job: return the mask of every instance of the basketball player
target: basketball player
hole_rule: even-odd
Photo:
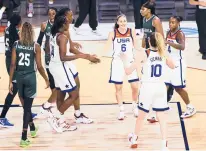
[[[38,128],[34,125],[31,112],[31,109],[33,101],[36,95],[36,69],[35,67],[37,63],[37,68],[39,72],[44,79],[48,89],[49,85],[49,81],[42,66],[41,61],[41,50],[39,45],[34,42],[34,34],[31,23],[25,22],[22,27],[21,35],[20,36],[20,40],[16,41],[12,50],[12,57],[10,71],[9,88],[11,95],[13,92],[13,84],[12,82],[15,69],[16,67],[17,79],[17,84],[19,96],[24,101],[23,126],[22,135],[20,143],[20,147],[26,147],[30,145],[30,141],[27,138],[27,133],[28,125],[30,128],[31,137],[36,137]]]
[[[76,100],[75,100],[73,105],[74,105],[75,112],[74,115],[76,122],[77,123],[81,123],[88,124],[93,123],[93,120],[85,116],[80,110],[80,98]],[[80,54],[84,54],[77,49],[81,49],[82,47],[79,43],[73,42],[70,37],[69,30],[65,31],[64,34],[66,34],[69,39],[69,43],[70,47],[69,51],[71,51],[67,53],[67,55]],[[68,63],[70,67],[72,73],[75,79],[75,81],[77,85],[78,91],[79,91],[80,86],[80,82],[78,74],[76,67],[73,63],[74,62],[70,61]],[[63,8],[56,14],[56,18],[60,17],[61,16],[66,16],[69,21],[70,19],[70,14],[71,12],[69,8]],[[51,108],[43,106],[44,111],[49,111],[51,114],[50,109]]]
[[[54,78],[55,82],[55,86],[57,90],[57,107],[59,111],[59,113],[58,117],[54,116],[48,119],[48,121],[50,124],[57,132],[70,131],[76,130],[77,128],[76,126],[72,126],[65,122],[64,116],[63,115],[66,110],[73,104],[75,100],[79,99],[79,92],[77,88],[76,83],[74,79],[74,75],[72,73],[70,69],[69,62],[70,61],[80,58],[89,60],[95,63],[99,62],[100,61],[96,57],[84,54],[79,54],[71,56],[67,56],[67,45],[69,38],[63,33],[69,29],[69,26],[73,19],[73,16],[71,10],[68,15],[69,17],[62,16],[56,17],[53,25],[51,31],[50,46],[51,60],[49,65],[49,69]],[[65,99],[66,92],[67,94],[68,92],[69,96],[69,97]]]
[[[163,29],[161,21],[155,14],[155,3],[149,1],[142,5],[142,6],[140,11],[142,16],[144,17],[143,20],[143,26],[144,34],[142,42],[142,47],[146,49],[150,48],[149,47],[148,37],[150,37],[151,33],[154,32],[158,32],[164,37]],[[149,116],[148,121],[152,123],[157,122],[156,115],[153,110]],[[173,92],[173,89],[169,88],[168,90],[172,91],[169,94]]]
[[[21,21],[21,16],[14,14],[11,18],[10,22],[11,22],[10,26],[5,29],[5,36],[4,34],[5,40],[4,38],[5,44],[5,48],[6,64],[6,68],[9,75],[10,73],[10,67],[11,61],[12,47],[15,41],[18,40],[19,40],[19,31],[21,27],[22,19]],[[18,90],[16,82],[16,72],[14,72],[13,81],[13,93],[14,94],[8,93],[4,104],[3,109],[0,116],[0,125],[3,127],[13,127],[14,125],[15,124],[11,124],[6,117],[6,115],[13,101],[15,96],[16,96]],[[32,112],[32,117],[34,118],[38,115],[33,113]],[[20,97],[20,100],[23,107],[23,102]]]
[[[135,30],[128,28],[127,27],[127,20],[126,16],[122,14],[117,17],[117,20],[115,24],[114,31],[109,33],[108,41],[107,42],[104,50],[109,50],[113,42],[113,58],[111,63],[111,67],[110,78],[109,83],[113,83],[115,85],[116,95],[116,99],[119,106],[120,110],[118,117],[119,120],[123,120],[125,116],[124,111],[122,92],[123,82],[125,74],[123,63],[119,56],[121,52],[126,53],[129,57],[127,61],[130,65],[134,60],[133,48],[137,50],[138,49],[137,44],[137,42]],[[131,84],[133,104],[133,111],[135,116],[138,116],[137,104],[138,92],[138,83],[137,83],[139,80],[137,75],[137,71],[135,70],[134,72],[129,75],[128,76],[128,82]]]
[[[50,107],[55,103],[56,103],[57,94],[55,87],[53,76],[51,74],[49,70],[50,54],[50,53],[49,49],[45,49],[48,47],[44,46],[45,56],[45,65],[48,77],[49,77],[50,87],[52,93],[51,94],[47,102],[43,103],[40,110],[42,114],[47,115],[48,115],[47,112],[50,111],[46,109]],[[44,36],[45,36],[45,40],[46,40],[45,44],[49,41],[51,33],[51,29],[54,22],[54,19],[57,12],[57,9],[52,7],[48,9],[48,21],[44,22],[41,24],[41,28],[39,36],[37,41],[40,46],[42,45],[42,41]]]
[[[150,109],[150,105],[155,112],[156,110],[157,118],[159,120],[162,137],[162,151],[166,151],[167,149],[167,132],[166,115],[164,111],[170,110],[169,109],[167,101],[167,92],[165,84],[165,75],[166,71],[165,69],[166,63],[170,68],[174,68],[174,64],[169,60],[165,59],[165,48],[163,36],[159,33],[155,32],[150,34],[149,41],[150,49],[148,49],[144,55],[144,59],[145,57],[142,70],[141,82],[138,109],[139,107],[139,113],[138,117],[136,121],[135,131],[136,132],[129,134],[129,141],[131,144],[130,148],[137,148],[138,144],[138,139],[140,130],[143,124],[145,118]],[[135,68],[134,67],[140,68],[140,63],[143,59],[136,59],[136,61],[129,67],[125,69],[127,74],[128,74],[132,73]],[[142,55],[138,54],[141,52],[137,53],[137,58]]]
[[[169,81],[167,81],[167,85],[172,85],[175,89],[175,90],[181,97],[187,106],[186,112],[181,115],[182,118],[185,118],[193,116],[196,112],[195,108],[194,107],[190,102],[188,94],[185,88],[186,86],[186,66],[184,54],[185,48],[185,36],[183,32],[181,31],[180,26],[180,22],[182,21],[182,17],[176,16],[174,16],[170,18],[169,22],[169,26],[170,30],[168,31],[166,39],[167,49],[169,53],[170,58],[174,61],[175,65],[175,69],[173,70],[169,69],[168,71],[169,75]]]

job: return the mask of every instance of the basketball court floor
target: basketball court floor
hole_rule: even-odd
[[[33,139],[31,137],[32,145],[25,150],[114,150],[121,151],[131,150],[127,141],[127,135],[134,130],[135,119],[132,114],[131,95],[130,87],[125,78],[123,89],[123,93],[126,111],[126,117],[124,121],[117,121],[118,108],[116,104],[114,85],[108,83],[110,74],[111,52],[104,51],[103,47],[109,31],[112,30],[113,24],[99,24],[99,30],[103,36],[93,36],[87,23],[82,26],[82,35],[75,35],[71,26],[71,33],[72,39],[81,43],[83,47],[82,51],[100,56],[101,60],[101,64],[91,64],[85,60],[78,60],[74,61],[77,67],[81,84],[80,94],[81,104],[81,110],[88,116],[94,120],[94,123],[89,125],[78,124],[78,130],[73,132],[67,132],[60,134],[53,132],[44,118],[35,119],[35,124],[39,126],[39,134],[37,138]],[[168,112],[168,146],[171,151],[193,150],[195,151],[206,150],[206,124],[205,120],[206,110],[206,91],[205,87],[206,81],[206,66],[205,61],[201,60],[201,56],[198,52],[198,42],[196,26],[195,22],[183,22],[181,25],[186,34],[186,48],[185,53],[188,66],[187,73],[187,88],[191,102],[197,108],[197,114],[191,118],[182,120],[180,116],[185,109],[185,104],[177,94],[174,95],[173,100],[169,103],[170,109]],[[14,101],[13,106],[8,113],[8,119],[16,125],[10,129],[0,128],[0,150],[22,150],[19,146],[22,124],[22,109],[19,103],[18,96]],[[146,122],[140,134],[138,151],[160,150],[160,141],[161,141],[159,123],[151,124]],[[6,72],[4,50],[3,37],[0,37],[0,106],[1,112],[5,97],[8,92],[8,76]],[[37,97],[34,101],[33,112],[38,113],[41,104],[47,100],[51,90],[45,88],[45,83],[37,72],[38,84]],[[74,110],[72,106],[65,114],[69,122],[74,123]],[[39,31],[39,27],[35,25],[35,35],[38,36]],[[168,30],[168,22],[164,22],[164,30]],[[140,46],[141,37],[138,35],[138,41]],[[133,27],[133,23],[129,23],[129,27]],[[147,91],[152,91],[152,87],[151,89]]]

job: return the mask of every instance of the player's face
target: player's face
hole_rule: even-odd
[[[53,22],[54,22],[55,14],[56,16],[56,11],[51,9],[48,11],[48,16],[50,21]]]
[[[73,19],[73,15],[72,11],[69,11],[66,13],[66,17],[70,24],[71,22],[72,24]]]
[[[178,28],[179,24],[177,20],[175,18],[171,17],[169,21],[169,26],[170,30],[174,30]]]
[[[126,28],[127,26],[127,20],[125,16],[121,16],[118,20],[117,23],[119,26],[119,28]]]
[[[143,17],[145,17],[150,11],[151,10],[145,7],[141,7],[141,8],[140,12]]]
[[[67,19],[66,23],[63,25],[64,31],[68,31],[70,23],[71,22]]]

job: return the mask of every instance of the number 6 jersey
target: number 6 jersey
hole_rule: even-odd
[[[133,49],[133,45],[132,30],[129,28],[127,28],[127,30],[125,34],[120,33],[118,29],[115,29],[114,31],[113,48],[113,58],[115,58],[119,57],[119,56],[121,52],[126,53],[127,56],[129,60],[134,60]]]
[[[144,63],[142,70],[142,76],[141,81],[144,82],[165,82],[166,79],[165,78],[166,75],[164,74],[166,73],[165,69],[166,63],[165,59],[162,58],[157,51],[151,50],[147,50],[146,52],[148,57],[146,61]]]

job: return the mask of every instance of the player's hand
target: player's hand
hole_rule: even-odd
[[[124,53],[120,53],[119,57],[120,57],[123,62],[125,62],[127,59],[128,58],[126,54]]]
[[[125,68],[125,71],[126,75],[130,75],[132,72],[130,68]]]
[[[205,7],[206,7],[206,2],[202,1],[199,1],[199,5]]]
[[[47,79],[46,81],[45,79],[46,87],[45,89],[49,88],[50,84],[49,80]]]
[[[12,81],[9,85],[9,90],[10,94],[14,95],[13,94],[13,84]]]
[[[89,56],[88,60],[92,63],[96,63],[94,64],[99,63],[100,63],[101,60],[95,55],[89,55]]]
[[[73,42],[72,45],[73,47],[79,50],[80,49],[82,49],[82,45],[76,42]]]
[[[166,39],[165,42],[166,45],[169,44],[169,43]]]

